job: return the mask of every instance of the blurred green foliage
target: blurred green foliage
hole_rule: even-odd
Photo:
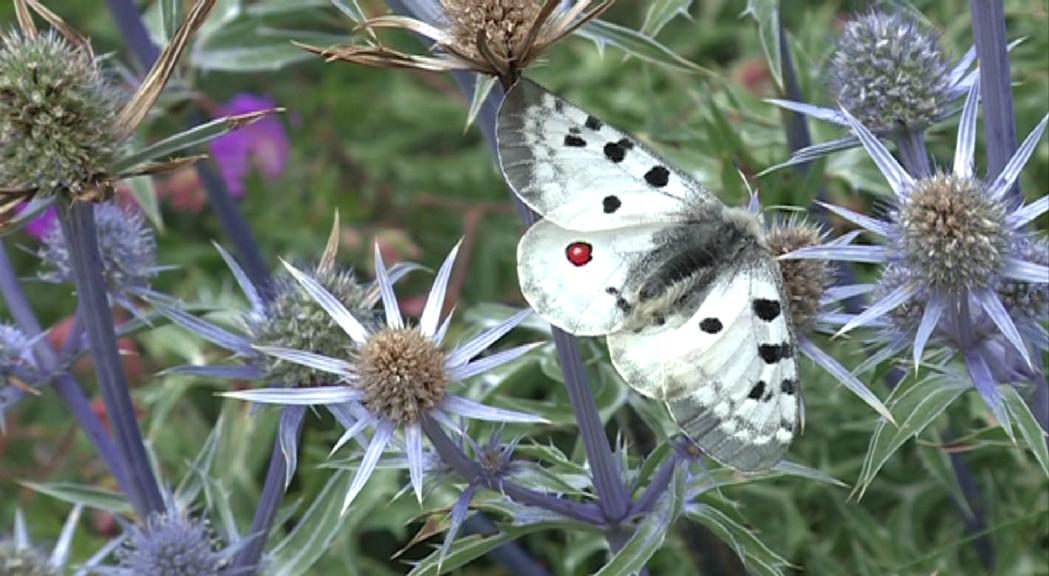
[[[522,304],[514,272],[519,220],[478,129],[463,131],[467,103],[448,76],[368,69],[311,59],[283,70],[242,74],[207,72],[194,85],[205,102],[222,103],[241,91],[269,95],[281,106],[292,144],[289,172],[274,182],[254,174],[241,206],[272,266],[278,258],[313,259],[322,251],[332,213],[339,209],[344,227],[341,258],[368,272],[371,241],[378,237],[400,257],[435,266],[459,236],[467,236],[462,283],[452,286],[467,321],[453,328],[459,337],[500,312],[481,303]],[[844,488],[786,477],[706,492],[700,500],[753,531],[767,547],[806,574],[986,574],[962,518],[979,511],[997,556],[996,574],[1049,574],[1049,484],[1034,458],[987,424],[987,412],[974,392],[967,392],[927,431],[891,457],[860,500]],[[717,73],[716,78],[666,70],[577,38],[557,46],[530,76],[596,114],[633,132],[694,173],[729,204],[746,198],[735,166],[752,175],[788,157],[780,112],[761,99],[778,95],[752,18],[742,17],[743,1],[694,2],[687,17],[671,19],[659,39],[676,53]],[[224,409],[229,417],[214,472],[225,486],[243,531],[247,527],[262,483],[276,421],[273,409],[249,417],[249,406],[216,398],[228,384],[155,374],[173,364],[221,360],[218,352],[170,326],[139,334],[135,398],[143,413],[143,427],[166,478],[179,478]],[[15,505],[27,512],[35,541],[55,539],[68,508],[65,504],[19,487],[16,480],[110,482],[52,393],[26,401],[8,419],[8,434],[0,438],[0,526],[10,525]],[[408,571],[403,560],[423,558],[430,550],[417,545],[396,561],[390,559],[425,521],[410,495],[392,499],[406,481],[402,473],[377,474],[337,530],[334,542],[311,574],[394,574]],[[877,418],[874,413],[820,370],[805,365],[806,428],[789,457],[853,485],[857,481]],[[186,214],[162,204],[165,230],[160,239],[160,262],[180,266],[156,282],[159,290],[224,310],[244,309],[231,278],[210,241],[223,242],[222,231],[207,211]],[[764,205],[808,206],[822,184],[835,202],[878,211],[887,187],[862,151],[849,151],[819,163],[807,179],[785,170],[756,181]],[[1007,0],[1009,38],[1027,37],[1011,57],[1018,133],[1025,136],[1047,110],[1049,87],[1049,14],[1043,1]],[[842,17],[866,2],[783,3],[784,26],[807,99],[826,104],[823,67]],[[555,353],[550,350],[523,364],[499,385],[499,396],[525,399],[555,422],[548,437],[537,439],[578,457],[582,452],[558,379]],[[730,551],[709,533],[681,520],[649,567],[655,575],[743,573]],[[591,384],[612,430],[621,430],[636,461],[659,440],[643,423],[658,421],[651,407],[628,393],[607,365],[592,364]],[[556,574],[585,574],[600,566],[601,537],[584,532],[537,531],[519,541]],[[319,467],[338,432],[330,418],[308,417],[300,468],[285,502],[289,515],[302,514],[334,472]],[[943,32],[942,47],[959,56],[972,43],[967,3],[956,0],[919,0],[912,4]],[[129,61],[102,2],[50,3],[92,37],[98,51]],[[44,323],[59,322],[73,310],[72,289],[35,283],[29,293]],[[1021,181],[1028,198],[1042,196],[1049,187],[1049,147],[1042,140]],[[103,518],[89,515],[75,541],[75,559],[84,559],[105,540]],[[951,469],[952,458],[966,461],[983,498],[960,507],[953,498],[962,491]],[[648,2],[623,2],[605,18],[635,29],[643,26]],[[928,140],[940,165],[946,164],[954,145],[954,125],[936,128]],[[849,367],[861,360],[856,342],[823,343]],[[497,565],[482,559],[460,572],[475,575],[503,573]],[[14,250],[19,272],[27,278],[36,273],[34,257]],[[183,123],[188,107],[176,102],[158,125]],[[838,128],[811,123],[815,142],[840,136]],[[407,279],[400,294],[420,294],[429,279]],[[586,345],[588,359],[602,359],[603,344]],[[884,399],[888,388],[869,374],[871,388]],[[450,505],[456,493],[442,488],[435,500]],[[382,1],[361,2],[372,15],[382,10]],[[14,21],[7,4],[0,9],[6,27]],[[13,242],[31,249],[33,240],[19,235]],[[946,438],[947,422],[960,437]]]

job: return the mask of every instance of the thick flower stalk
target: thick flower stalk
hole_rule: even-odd
[[[971,69],[975,61],[975,49],[970,49],[952,66],[938,44],[938,36],[933,32],[925,29],[911,16],[899,11],[890,13],[875,10],[856,17],[846,24],[828,64],[828,92],[837,106],[825,107],[789,100],[769,99],[775,105],[847,128],[850,124],[839,108],[847,110],[876,135],[893,140],[897,145],[908,171],[917,178],[930,175],[931,169],[924,139],[924,130],[956,113],[955,103],[964,96],[979,74]],[[806,147],[795,152],[788,161],[771,169],[810,162],[826,154],[859,146],[860,142],[853,134],[842,138]]]
[[[170,268],[157,265],[157,248],[155,234],[141,212],[132,207],[126,208],[112,202],[94,204],[95,224],[102,265],[102,277],[112,302],[138,315],[134,299],[138,297],[162,299],[161,295],[150,290],[150,282],[161,272]],[[60,226],[54,226],[44,236],[36,254],[42,262],[37,276],[46,283],[74,283],[72,251]]]
[[[1008,418],[1003,408],[991,366],[1003,364],[1001,350],[1015,355],[1029,374],[1034,368],[1034,356],[1048,347],[1043,329],[1027,320],[1038,316],[1049,272],[1040,253],[1045,241],[1035,238],[1026,226],[1049,209],[1048,197],[1011,209],[1007,196],[1045,131],[1049,114],[1033,130],[1001,173],[981,180],[975,175],[973,165],[979,83],[974,81],[963,109],[952,171],[921,178],[912,177],[865,126],[843,109],[842,113],[896,194],[888,220],[874,219],[840,207],[828,206],[831,211],[885,240],[882,246],[820,246],[795,250],[790,257],[871,262],[885,265],[874,303],[862,313],[847,320],[840,333],[877,321],[890,324],[897,334],[892,340],[897,348],[911,342],[915,367],[920,363],[924,349],[932,337],[942,340],[963,356],[972,381],[1002,425],[1008,429]]]
[[[395,444],[395,434],[400,431],[408,460],[410,481],[417,497],[421,502],[425,465],[422,421],[431,419],[453,430],[460,430],[450,417],[454,416],[499,422],[542,423],[546,420],[528,414],[486,406],[451,393],[450,386],[523,356],[538,344],[520,346],[479,359],[474,359],[529,315],[530,311],[523,311],[449,352],[441,346],[450,318],[440,319],[445,293],[457,252],[454,248],[438,273],[418,326],[408,326],[401,315],[389,275],[376,245],[375,255],[377,280],[385,313],[385,321],[375,326],[354,315],[314,278],[285,263],[286,268],[305,290],[328,314],[346,336],[343,353],[335,357],[282,347],[260,347],[260,352],[327,373],[334,377],[335,385],[293,389],[275,388],[229,392],[227,396],[263,403],[306,406],[327,405],[343,411],[342,420],[347,429],[334,448],[333,452],[353,438],[366,447],[362,461],[344,500],[344,512],[367,482],[387,447]],[[373,432],[369,439],[362,434],[369,428]]]
[[[446,0],[441,0],[441,9],[434,23],[402,16],[384,16],[366,20],[359,25],[371,34],[370,39],[360,44],[327,48],[303,47],[330,60],[341,60],[381,68],[409,68],[434,71],[470,71],[498,78],[506,88],[515,82],[522,70],[534,62],[544,51],[611,7],[613,0],[583,0],[570,4],[554,0]],[[383,46],[374,35],[374,30],[383,28],[394,28],[412,31],[434,42],[432,55],[414,55]]]

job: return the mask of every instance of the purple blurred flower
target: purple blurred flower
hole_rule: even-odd
[[[273,116],[268,116],[256,122],[214,140],[210,144],[210,152],[217,163],[231,195],[235,198],[242,198],[245,193],[245,181],[254,167],[269,179],[276,179],[283,174],[287,166],[289,143],[287,132],[279,119]],[[276,107],[275,102],[269,98],[250,94],[239,94],[219,108],[221,116],[243,114],[261,110],[268,110]]]
[[[27,234],[40,241],[57,222],[57,211],[55,207],[51,206],[27,224],[24,230]],[[25,202],[18,210],[19,214],[28,208],[29,204]]]

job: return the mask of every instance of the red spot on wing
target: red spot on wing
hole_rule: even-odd
[[[569,262],[575,266],[584,266],[592,260],[592,254],[593,250],[592,245],[586,242],[573,242],[566,247],[566,256]]]

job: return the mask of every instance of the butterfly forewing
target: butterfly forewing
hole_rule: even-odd
[[[506,180],[523,201],[546,219],[573,230],[606,230],[655,222],[670,223],[685,218],[685,208],[703,202],[718,202],[692,179],[669,165],[633,138],[523,78],[506,96],[498,117],[497,135],[500,164]]]

